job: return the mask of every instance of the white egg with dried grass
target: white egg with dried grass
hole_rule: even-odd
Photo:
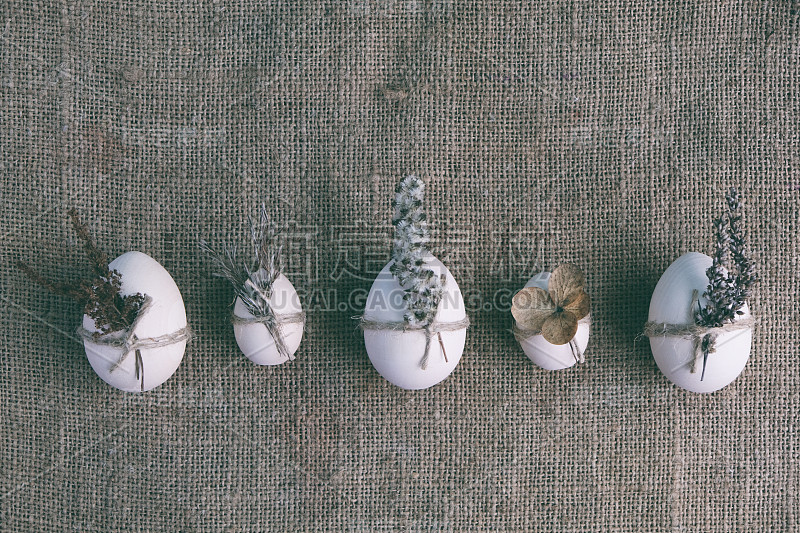
[[[51,282],[26,263],[18,262],[18,266],[30,278],[55,294],[72,298],[81,304],[85,313],[78,333],[83,342],[88,361],[99,377],[111,386],[127,392],[144,392],[159,386],[172,376],[181,363],[187,343],[191,336],[187,323],[184,304],[179,289],[170,275],[154,258],[135,250],[121,255],[109,263],[106,254],[95,245],[87,226],[80,221],[75,209],[69,211],[73,228],[81,242],[92,267],[92,279],[78,282]]]
[[[103,381],[114,387],[127,392],[142,392],[154,389],[169,379],[178,368],[183,358],[189,336],[185,307],[181,294],[172,277],[155,259],[141,252],[132,251],[119,256],[109,264],[109,268],[119,272],[122,284],[120,292],[123,296],[144,295],[144,303],[131,327],[127,330],[93,337],[100,331],[95,320],[88,315],[84,315],[82,324],[84,345],[87,357],[93,369]],[[124,341],[120,347],[117,341]]]
[[[235,245],[225,244],[220,252],[214,249],[205,241],[200,241],[201,248],[209,255],[215,266],[214,275],[229,282],[235,293],[235,298],[231,317],[235,338],[240,349],[247,358],[257,365],[274,366],[293,360],[303,337],[305,316],[298,294],[293,285],[281,271],[283,267],[281,237],[262,206],[259,220],[250,220],[250,236],[247,248],[241,255]]]

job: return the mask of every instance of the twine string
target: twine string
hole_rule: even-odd
[[[541,329],[524,329],[519,327],[515,320],[512,328],[512,332],[517,341],[521,342],[534,336],[541,334]],[[577,341],[574,336],[568,343],[573,356],[577,363],[585,363],[585,355],[578,345]],[[591,325],[591,316],[588,315],[578,321],[578,325]]]
[[[263,324],[275,342],[279,354],[287,358],[291,361],[295,360],[295,356],[289,351],[285,344],[281,328],[286,325],[291,324],[301,324],[305,325],[306,313],[301,311],[296,313],[278,314],[270,313],[263,316],[242,317],[231,312],[231,320],[234,325],[242,325]]]
[[[718,336],[729,332],[750,329],[755,321],[752,316],[741,318],[718,327],[709,327],[697,324],[693,309],[699,305],[699,291],[694,289],[689,309],[690,323],[682,324],[675,324],[649,321],[645,324],[643,334],[649,337],[676,337],[693,341],[693,354],[690,366],[690,373],[696,373],[697,360],[702,358],[703,364],[701,376],[701,381],[703,380],[709,355],[716,352],[716,343]]]
[[[162,347],[189,340],[193,337],[188,325],[171,333],[154,337],[139,338],[135,333],[137,326],[152,307],[153,301],[150,296],[146,296],[144,301],[131,325],[127,329],[110,333],[100,336],[96,336],[97,331],[89,331],[81,326],[77,328],[77,333],[84,341],[88,341],[98,345],[122,349],[117,361],[111,365],[109,372],[113,372],[122,365],[131,352],[135,352],[135,377],[140,383],[140,390],[144,392],[144,368],[141,350]]]
[[[574,336],[569,342],[569,346],[573,355],[575,359],[576,363],[584,363],[585,361],[584,353],[580,349],[576,340]]]
[[[440,322],[436,321],[424,326],[412,326],[404,321],[380,321],[368,319],[363,316],[359,318],[359,327],[362,331],[371,330],[394,331],[400,332],[415,331],[420,331],[425,335],[426,339],[425,352],[419,364],[421,369],[425,370],[428,365],[432,337],[437,336],[443,357],[446,363],[448,361],[441,332],[456,331],[469,327],[470,322],[467,316],[460,320],[451,322]]]

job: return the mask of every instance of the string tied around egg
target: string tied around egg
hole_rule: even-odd
[[[520,328],[514,319],[511,331],[518,342],[521,342],[542,333],[541,329],[526,329]],[[585,363],[585,355],[579,346],[575,336],[574,335],[568,343],[573,356],[577,363]],[[589,314],[577,321],[578,325],[592,325],[591,316]]]
[[[305,325],[306,317],[306,313],[302,311],[301,312],[282,314],[276,314],[270,310],[267,314],[261,316],[241,317],[232,312],[231,315],[231,322],[235,325],[243,325],[261,324],[265,326],[268,332],[275,342],[276,348],[279,354],[291,361],[295,360],[295,356],[291,353],[285,343],[281,328],[286,325],[291,324],[300,324]]]
[[[356,317],[359,321],[359,327],[362,331],[371,330],[394,331],[400,332],[417,331],[424,333],[426,339],[425,352],[419,363],[420,368],[424,370],[427,368],[430,357],[431,346],[433,337],[437,337],[441,352],[445,362],[448,362],[447,356],[441,332],[456,331],[468,328],[470,324],[469,318],[465,315],[462,319],[456,321],[442,322],[435,321],[425,326],[413,326],[404,321],[380,321],[368,319],[364,316]]]
[[[122,349],[117,361],[111,365],[109,372],[113,372],[123,364],[132,351],[135,355],[135,378],[140,382],[140,391],[144,392],[144,366],[141,353],[142,349],[152,349],[170,345],[185,341],[190,341],[193,335],[188,325],[171,333],[154,337],[139,338],[135,333],[136,328],[152,306],[153,302],[151,296],[146,296],[134,320],[127,329],[98,336],[94,335],[98,332],[89,331],[81,326],[77,328],[77,333],[83,340],[99,345]]]
[[[716,342],[718,337],[725,333],[750,329],[754,322],[753,316],[743,317],[718,327],[708,327],[696,323],[694,308],[699,305],[699,292],[696,288],[693,292],[688,314],[691,322],[684,324],[675,324],[649,321],[645,324],[643,334],[648,337],[677,337],[693,341],[692,359],[690,369],[690,373],[696,373],[697,361],[702,358],[703,364],[701,376],[701,381],[703,380],[707,364],[708,356],[716,351]]]

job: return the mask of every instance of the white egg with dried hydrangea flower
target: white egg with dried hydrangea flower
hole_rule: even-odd
[[[584,360],[584,355],[588,345],[591,321],[589,317],[590,299],[584,289],[585,281],[584,275],[576,266],[569,264],[562,264],[551,273],[546,271],[533,276],[526,284],[524,288],[517,292],[512,300],[512,314],[514,318],[514,334],[528,358],[539,367],[549,370],[556,370],[568,368]]]
[[[305,321],[305,314],[294,286],[281,272],[282,267],[280,237],[275,226],[271,223],[264,207],[262,206],[259,221],[250,220],[250,237],[248,255],[240,257],[235,246],[225,245],[221,252],[216,251],[205,241],[200,242],[201,248],[210,256],[216,267],[214,275],[228,281],[234,290],[236,296],[231,318],[237,344],[246,357],[257,365],[279,365],[292,360],[302,340]]]
[[[409,390],[426,389],[439,383],[448,377],[457,366],[463,354],[468,323],[463,297],[456,281],[446,267],[428,251],[429,234],[422,209],[424,182],[415,176],[407,176],[398,184],[393,204],[395,233],[391,260],[381,271],[371,287],[360,323],[364,336],[367,354],[376,371],[394,385]]]

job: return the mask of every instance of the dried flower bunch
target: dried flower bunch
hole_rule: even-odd
[[[537,287],[526,287],[517,292],[512,300],[512,313],[519,329],[529,331],[540,332],[547,341],[555,345],[561,345],[569,343],[578,331],[578,321],[589,315],[590,299],[585,290],[585,277],[581,270],[574,265],[566,263],[559,266],[552,273],[549,279],[547,291]]]
[[[121,295],[121,274],[116,270],[110,269],[107,255],[95,245],[86,226],[80,220],[76,211],[72,208],[68,213],[75,231],[81,241],[92,266],[94,277],[91,281],[84,281],[74,284],[55,282],[48,280],[24,262],[19,261],[15,264],[33,281],[57,295],[69,297],[80,303],[84,309],[85,314],[93,319],[98,330],[93,336],[98,337],[109,333],[126,330],[133,324],[145,300],[145,296],[139,293],[128,295]]]
[[[719,217],[714,223],[716,231],[716,244],[712,265],[706,272],[709,282],[706,292],[702,295],[707,299],[706,306],[698,309],[695,313],[695,323],[708,327],[719,327],[734,320],[736,316],[743,314],[742,309],[750,295],[751,288],[757,278],[753,264],[746,254],[744,236],[740,223],[742,216],[742,208],[737,190],[732,187],[726,197],[728,213]]]
[[[433,323],[439,304],[443,296],[443,277],[436,276],[433,270],[425,266],[425,257],[429,255],[428,244],[430,237],[422,206],[425,186],[421,179],[413,175],[409,175],[399,182],[396,188],[393,203],[394,213],[392,222],[395,227],[395,235],[393,241],[392,258],[394,262],[390,268],[391,273],[397,278],[405,293],[403,297],[406,307],[403,320],[413,327],[425,327]]]
[[[239,297],[252,316],[260,318],[274,340],[280,354],[288,357],[288,351],[280,334],[278,320],[269,303],[272,295],[273,284],[282,271],[282,247],[279,243],[279,237],[275,225],[271,222],[263,205],[258,221],[250,220],[250,250],[246,257],[239,257],[237,246],[229,244],[224,245],[221,252],[215,251],[204,239],[200,243],[201,248],[207,253],[217,268],[213,275],[227,280],[234,289],[235,297]]]

